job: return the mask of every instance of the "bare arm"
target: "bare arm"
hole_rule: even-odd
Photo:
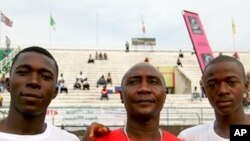
[[[110,132],[109,128],[105,126],[102,124],[95,122],[93,122],[87,129],[85,133],[82,141],[94,141],[95,138],[101,137],[106,135],[110,133]]]

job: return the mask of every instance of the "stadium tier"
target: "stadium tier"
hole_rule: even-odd
[[[147,57],[150,63],[159,68],[170,67],[172,68],[171,76],[173,79],[167,81],[173,81],[173,86],[169,90],[165,104],[161,114],[161,125],[193,125],[205,123],[214,119],[213,109],[211,107],[207,99],[203,97],[202,101],[197,100],[191,101],[191,93],[194,86],[200,87],[199,81],[200,81],[202,73],[201,72],[195,55],[188,51],[184,52],[184,58],[181,58],[183,67],[176,67],[176,61],[179,55],[179,51],[132,51],[128,53],[120,50],[93,50],[67,49],[49,49],[57,61],[59,66],[59,74],[62,72],[68,89],[68,94],[64,93],[59,93],[57,97],[52,102],[49,108],[46,118],[47,122],[51,122],[56,125],[75,126],[85,126],[94,121],[101,122],[111,126],[123,126],[126,120],[124,107],[120,100],[120,94],[115,92],[115,87],[120,85],[122,77],[129,67],[130,67],[136,63],[141,62]],[[112,79],[112,85],[108,83],[107,87],[110,91],[109,100],[100,100],[100,93],[102,86],[97,88],[96,85],[97,81],[101,75],[107,76],[110,71]],[[87,77],[90,84],[90,90],[85,90],[73,89],[73,86],[80,71]],[[0,117],[4,117],[8,109],[10,98],[9,94],[6,90],[1,94],[3,97],[3,107],[1,108]],[[250,58],[248,57],[250,53],[241,53],[240,51],[239,56],[247,71],[250,70]],[[107,60],[95,60],[94,63],[88,63],[90,53],[94,59],[96,52],[101,53],[107,53]],[[231,56],[233,53],[231,52],[227,52],[223,53]],[[218,52],[213,55],[217,56]]]

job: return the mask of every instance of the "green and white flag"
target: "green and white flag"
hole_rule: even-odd
[[[56,23],[51,14],[50,16],[50,26],[55,30],[56,30],[55,27]]]

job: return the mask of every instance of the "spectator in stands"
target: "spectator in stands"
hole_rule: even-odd
[[[182,63],[179,57],[177,59],[177,66],[181,66],[182,68]]]
[[[57,84],[58,90],[60,93],[61,89],[61,85],[62,81],[64,81],[63,73],[61,73],[59,78],[58,79]]]
[[[199,80],[201,94],[201,97],[204,98],[206,97],[203,83],[202,78],[201,78],[200,82]]]
[[[4,92],[5,88],[6,80],[5,74],[2,74],[2,76],[0,80],[0,92]]]
[[[98,80],[97,83],[97,87],[98,89],[99,85],[106,85],[107,84],[105,78],[103,74]]]
[[[103,56],[101,52],[100,51],[98,58],[100,59],[98,60],[103,60]]]
[[[67,86],[65,82],[65,80],[62,80],[60,83],[60,87],[59,85],[60,89],[59,88],[60,92],[60,93],[65,92],[67,93],[65,94],[68,94],[68,90]]]
[[[179,58],[184,58],[184,55],[181,49],[180,48],[179,54]]]
[[[130,42],[126,41],[125,46],[126,47],[126,51],[124,52],[129,52],[129,43]]]
[[[186,129],[179,134],[179,137],[186,141],[229,141],[230,134],[229,129],[230,131],[230,126],[235,124],[240,125],[250,125],[250,116],[244,112],[244,108],[242,103],[243,101],[243,94],[246,90],[248,85],[246,80],[244,67],[241,62],[234,58],[229,56],[222,55],[217,57],[210,62],[206,67],[203,73],[203,79],[205,91],[207,96],[210,103],[214,109],[215,116],[215,120],[208,124],[195,126],[188,129]]]
[[[149,61],[148,57],[145,57],[144,62],[149,62]]]
[[[250,104],[250,100],[249,91],[245,91],[247,92],[244,92],[243,97],[243,106],[248,107]]]
[[[99,55],[97,51],[96,50],[95,59],[96,60],[100,59],[99,58]]]
[[[108,92],[108,88],[107,90],[106,85],[104,85],[101,91],[101,98],[99,99],[103,100],[101,99],[106,98],[108,101],[109,99]]]
[[[74,84],[74,89],[81,89],[81,83],[79,79],[77,78],[76,77],[76,82]]]
[[[81,70],[79,74],[76,78],[79,80],[80,80],[81,83],[84,83],[82,82],[88,78],[82,73],[82,72]]]
[[[10,38],[7,36],[5,36],[6,46],[6,52],[9,52],[11,43]]]
[[[94,63],[94,59],[92,58],[91,53],[89,56],[88,63]]]
[[[234,58],[238,60],[239,60],[239,56],[237,51],[235,51],[235,53],[233,55]]]
[[[106,52],[104,52],[103,57],[104,60],[108,60],[108,56],[107,56]]]
[[[64,80],[63,73],[61,73],[59,79],[58,80],[59,84]]]
[[[46,50],[42,48],[32,46],[34,47],[29,47],[22,50],[14,57],[11,67],[9,80],[6,83],[6,88],[9,92],[11,97],[9,109],[7,117],[0,121],[0,140],[3,141],[34,141],[38,140],[43,141],[80,141],[76,136],[72,134],[62,130],[55,126],[45,122],[45,118],[48,106],[52,100],[57,96],[56,85],[58,74],[58,67],[57,63],[51,54]]]
[[[221,52],[219,52],[219,56],[223,55],[223,53]]]
[[[87,89],[88,91],[90,87],[90,85],[87,78],[83,81],[83,90]]]
[[[194,90],[192,93],[191,101],[195,100],[193,99],[198,99],[198,97],[201,102],[202,100],[201,96],[197,89],[197,85],[196,87],[195,85]]]
[[[107,84],[111,84],[112,86],[112,78],[110,72],[109,72],[107,76],[107,81],[106,82]]]
[[[147,140],[156,141],[181,141],[172,134],[165,130],[161,129],[159,124],[160,120],[160,113],[165,102],[166,97],[165,90],[165,82],[163,77],[161,73],[153,66],[148,63],[139,63],[130,68],[125,74],[122,79],[122,101],[124,102],[124,106],[126,110],[127,116],[127,121],[126,125],[122,128],[117,129],[113,131],[109,132],[109,129],[103,125],[97,123],[93,123],[88,129],[84,137],[84,141],[126,141],[149,141]]]

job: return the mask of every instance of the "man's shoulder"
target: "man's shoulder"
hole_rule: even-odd
[[[198,125],[185,129],[183,131],[179,132],[181,133],[177,136],[181,138],[188,136],[202,136],[203,134],[207,134],[212,123],[206,123],[208,124]]]
[[[169,141],[182,141],[182,140],[178,138],[173,134],[165,130],[163,130],[163,140],[166,141],[164,140]]]
[[[211,124],[212,123],[206,123],[208,124],[197,125],[183,130],[182,132],[190,132],[195,131],[193,132],[198,131],[199,131],[203,130],[208,129]]]
[[[65,130],[63,130],[53,125],[47,125],[50,126],[51,130],[51,136],[55,136],[60,137],[61,141],[79,141],[79,138],[75,135],[74,134],[69,132]]]

